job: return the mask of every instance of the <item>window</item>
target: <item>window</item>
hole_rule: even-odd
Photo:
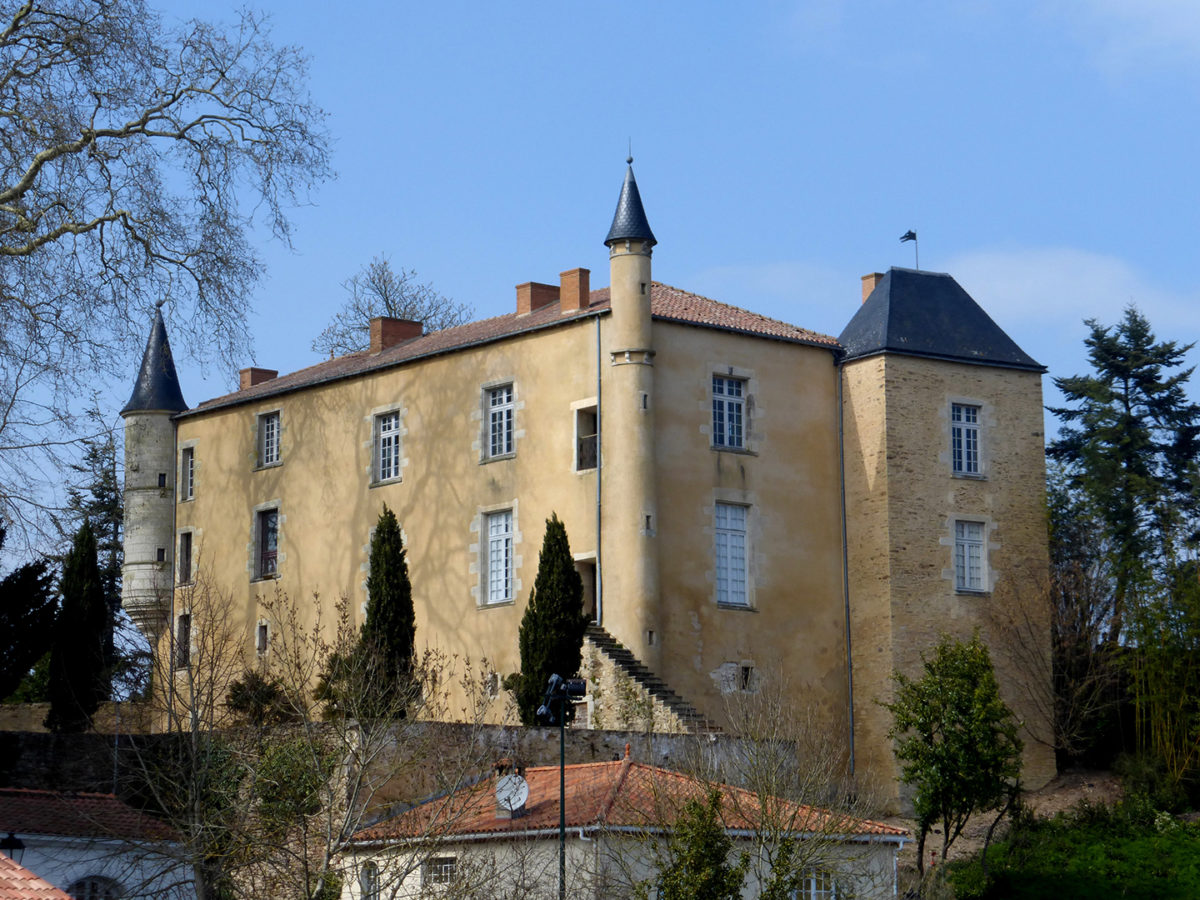
[[[257,553],[257,568],[256,577],[261,578],[275,577],[278,570],[278,530],[279,516],[278,509],[261,510],[257,515],[256,529]]]
[[[485,520],[487,546],[485,570],[485,603],[490,604],[502,603],[513,600],[513,519],[511,509],[487,514]]]
[[[813,870],[803,876],[799,889],[791,895],[796,900],[837,900],[840,894],[837,884],[830,873],[819,870]]]
[[[400,413],[394,411],[375,416],[375,480],[379,482],[398,479],[400,475]]]
[[[958,591],[986,591],[984,557],[984,524],[980,522],[956,521],[954,551],[955,586]]]
[[[488,451],[487,456],[491,458],[514,454],[514,415],[513,386],[509,384],[488,390],[486,394],[487,399],[488,431]]]
[[[167,485],[167,473],[158,473],[158,488],[165,488]]]
[[[379,900],[380,896],[379,873],[378,867],[374,862],[368,861],[362,867],[359,874],[360,897],[364,900]]]
[[[156,549],[156,562],[166,562],[166,548],[160,547]]]
[[[112,879],[100,876],[90,876],[76,881],[70,885],[67,891],[74,900],[118,900],[124,895],[119,883]]]
[[[269,625],[263,621],[257,624],[256,633],[256,653],[261,656],[266,654],[269,648]]]
[[[424,862],[422,868],[422,885],[441,885],[450,884],[454,881],[456,873],[456,857],[433,857]]]
[[[258,466],[263,467],[275,465],[280,462],[280,413],[276,411],[258,416]]]
[[[178,584],[189,584],[192,580],[192,532],[183,532],[179,535],[178,570]]]
[[[951,446],[952,472],[957,475],[981,475],[979,418],[980,406],[953,403],[951,409]]]
[[[181,470],[180,474],[181,490],[181,499],[185,501],[194,499],[195,480],[194,482],[195,466],[194,448],[189,447],[181,449]]]
[[[733,504],[717,503],[715,513],[715,558],[717,602],[722,605],[748,606],[746,533],[747,507]]]
[[[737,449],[744,449],[744,380],[713,375],[713,409],[712,440],[713,446]]]
[[[593,407],[576,410],[576,471],[596,469],[598,460],[598,421],[597,408]]]
[[[191,613],[180,613],[176,622],[174,656],[173,655],[174,668],[179,669],[187,668],[190,664],[191,622]]]

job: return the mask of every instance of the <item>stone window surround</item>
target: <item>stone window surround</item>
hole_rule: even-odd
[[[286,560],[286,555],[282,549],[286,517],[282,511],[280,499],[276,498],[256,505],[252,509],[252,526],[251,539],[247,547],[248,556],[247,569],[252,582],[268,581],[277,579],[281,568]],[[274,573],[263,575],[260,571],[260,514],[271,510],[277,511],[276,550],[276,567]]]
[[[995,426],[994,409],[990,403],[977,397],[953,394],[947,396],[941,414],[943,421],[943,430],[942,450],[939,454],[939,462],[951,473],[952,477],[968,480],[987,480],[990,466],[990,445],[989,436]],[[977,431],[978,435],[978,473],[955,471],[952,450],[954,422],[952,420],[952,410],[955,405],[976,407],[978,411]]]
[[[368,453],[367,477],[370,487],[398,483],[403,481],[404,471],[410,461],[406,455],[408,430],[406,426],[407,408],[398,402],[376,407],[370,410],[364,418],[369,435],[365,443]],[[390,478],[382,479],[378,477],[379,467],[379,451],[380,441],[379,426],[381,417],[393,413],[398,415],[398,425],[396,433],[397,444],[396,475]]]
[[[996,569],[992,564],[993,555],[1002,545],[992,538],[997,526],[988,515],[953,514],[946,517],[944,531],[938,542],[949,552],[949,567],[942,569],[942,579],[948,582],[954,593],[963,596],[980,596],[990,594],[994,589],[997,577]],[[983,528],[983,589],[979,590],[958,587],[955,562],[956,539],[955,526],[957,522],[968,522],[981,524]]]
[[[519,576],[523,561],[520,549],[523,539],[520,526],[519,501],[515,498],[511,500],[479,507],[470,525],[470,530],[477,540],[469,545],[469,573],[472,577],[471,595],[477,609],[483,610],[510,607],[523,592],[523,584]],[[513,552],[512,557],[512,599],[503,602],[487,603],[487,569],[486,558],[488,543],[486,531],[487,515],[501,511],[511,511],[512,517]]]
[[[472,448],[478,452],[481,464],[511,459],[517,455],[519,442],[524,436],[524,431],[519,428],[520,412],[524,407],[518,388],[518,383],[515,375],[489,380],[480,385],[478,410],[473,415],[478,415],[480,421],[477,441]],[[512,451],[491,455],[491,422],[492,418],[490,398],[492,392],[505,387],[511,388],[512,444]]]
[[[703,400],[698,404],[703,413],[699,430],[710,449],[715,452],[756,455],[761,451],[762,420],[765,412],[759,401],[759,384],[755,370],[723,362],[709,361],[704,368],[704,383]],[[742,399],[743,409],[743,423],[742,446],[734,447],[714,443],[713,426],[713,376],[738,380],[744,383]]]
[[[255,471],[272,468],[282,465],[283,459],[282,452],[283,440],[285,429],[281,408],[275,407],[261,410],[255,413],[254,420],[253,449],[253,467]],[[262,463],[262,444],[263,436],[261,431],[263,421],[272,416],[277,417],[275,457],[272,462]]]
[[[756,576],[759,566],[755,548],[762,545],[760,529],[759,504],[756,492],[731,488],[713,488],[710,497],[710,503],[703,508],[705,522],[703,533],[707,541],[708,566],[705,574],[708,581],[711,601],[721,610],[756,612],[759,603],[756,594]],[[716,506],[719,503],[746,507],[746,604],[718,603],[717,598],[716,557],[715,549],[716,533]]]
[[[179,492],[179,502],[189,502],[195,499],[197,475],[200,466],[195,451],[198,441],[193,439],[179,442],[179,474],[178,478]],[[190,480],[189,477],[189,461],[190,463]]]

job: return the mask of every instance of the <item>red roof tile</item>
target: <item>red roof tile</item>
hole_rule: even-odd
[[[138,811],[110,794],[0,788],[0,831],[7,832],[139,840],[174,840],[177,836],[168,826]]]
[[[71,900],[70,896],[0,853],[0,900]]]
[[[668,828],[689,800],[703,800],[714,786],[720,792],[724,827],[734,830],[753,830],[765,819],[758,795],[727,785],[714,785],[682,773],[633,762],[630,758],[618,761],[565,766],[566,826],[571,829],[594,827]],[[524,773],[530,791],[524,814],[517,818],[501,818],[496,815],[495,776],[449,796],[433,800],[359,832],[355,839],[366,842],[401,840],[435,834],[441,837],[460,835],[501,835],[508,833],[558,829],[559,768],[555,766],[533,767]],[[877,822],[849,817],[814,807],[779,800],[768,801],[770,818],[794,834],[818,833],[867,838],[907,837],[905,830]]]
[[[331,359],[227,395],[205,401],[185,415],[242,403],[404,364],[409,362],[551,327],[608,311],[610,304],[609,287],[591,291],[588,309],[562,314],[557,301],[522,315],[514,313],[468,323],[423,335],[391,347],[375,355],[362,351]],[[835,349],[840,346],[834,338],[653,281],[651,288],[651,310],[656,319]]]

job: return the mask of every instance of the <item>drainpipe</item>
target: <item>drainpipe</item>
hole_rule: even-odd
[[[601,399],[602,381],[602,367],[601,320],[597,313],[595,320],[596,353],[595,388],[597,401],[596,408],[596,458],[595,503],[596,562],[595,581],[595,615],[597,625],[603,626],[603,591],[602,542],[601,538],[602,520],[601,512],[602,502],[601,488],[602,484],[602,426],[603,416]]]
[[[845,466],[844,433],[843,378],[844,369],[835,352],[834,363],[837,368],[837,403],[841,522],[843,550],[842,554],[845,636],[846,671],[848,694],[849,740],[849,766],[851,776],[855,771],[855,742],[854,700],[849,574],[848,567],[848,539]]]

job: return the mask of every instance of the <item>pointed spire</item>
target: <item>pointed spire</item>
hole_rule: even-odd
[[[650,247],[654,246],[657,242],[649,226],[632,169],[632,156],[627,158],[628,167],[611,227],[605,242],[609,246],[618,241],[631,240],[643,241]]]
[[[160,303],[156,309],[155,317],[135,386],[130,400],[121,411],[122,415],[133,412],[151,411],[180,412],[188,408],[181,391],[162,315]]]

